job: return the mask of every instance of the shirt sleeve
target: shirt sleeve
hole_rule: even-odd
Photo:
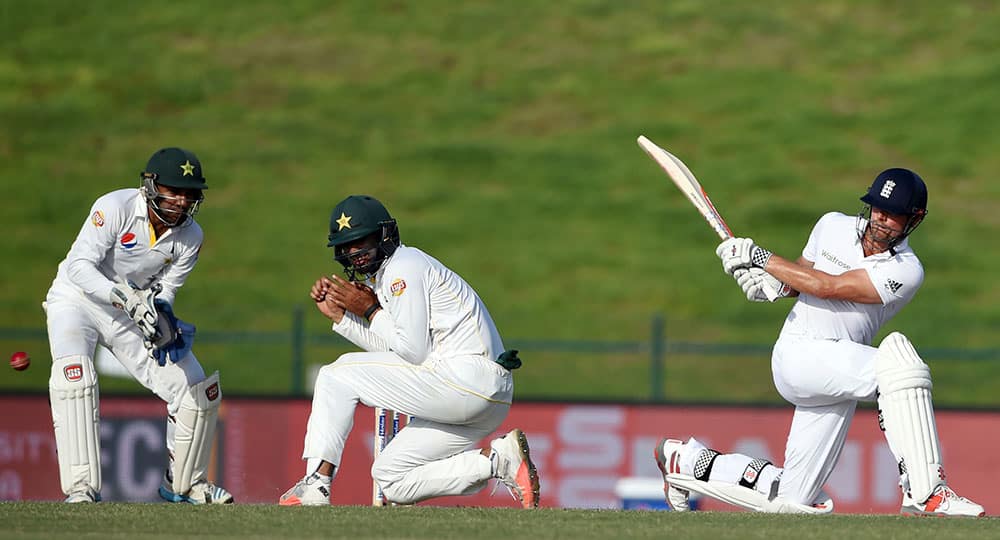
[[[72,245],[66,259],[68,278],[93,300],[105,304],[110,304],[110,292],[114,283],[97,269],[108,253],[112,249],[119,230],[123,225],[124,221],[120,208],[110,202],[107,197],[101,197],[93,205],[89,216]]]
[[[369,325],[361,318],[349,312],[344,316],[339,323],[334,323],[331,329],[364,350],[370,352],[382,352],[390,350],[386,341],[370,330]]]
[[[924,273],[922,265],[914,258],[905,258],[898,256],[887,260],[866,261],[863,265],[882,301],[883,305],[888,306],[895,303],[900,303],[904,305],[912,299],[922,284]]]
[[[431,338],[429,325],[430,307],[427,267],[417,264],[404,264],[387,270],[381,289],[389,291],[383,295],[386,299],[382,310],[373,315],[370,330],[385,340],[390,350],[412,364],[422,364],[431,350]]]
[[[803,250],[801,256],[807,260],[813,262],[817,262],[817,252],[819,241],[823,231],[825,223],[832,214],[826,214],[820,218],[814,226]]]

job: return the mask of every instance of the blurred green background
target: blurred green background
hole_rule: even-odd
[[[303,309],[305,368],[329,362],[352,347],[328,337],[328,324],[309,304],[307,291],[317,276],[337,270],[325,245],[330,209],[345,195],[365,192],[381,199],[399,221],[403,240],[434,255],[466,278],[486,301],[509,346],[521,346],[525,366],[516,373],[518,397],[649,400],[653,323],[660,314],[667,343],[661,394],[668,400],[780,402],[770,380],[768,351],[791,304],[749,304],[721,269],[713,252],[718,240],[680,193],[634,143],[643,133],[685,160],[734,230],[789,258],[797,256],[815,220],[826,211],[858,212],[858,198],[878,172],[893,165],[914,168],[930,185],[929,217],[911,240],[928,271],[922,293],[884,329],[905,332],[930,359],[938,405],[998,406],[999,350],[995,239],[1000,228],[999,137],[989,127],[1000,123],[1000,14],[989,2],[723,1],[403,2],[248,1],[233,2],[0,1],[0,213],[3,217],[0,313],[4,351],[29,350],[36,366],[23,373],[0,369],[0,389],[44,391],[48,360],[40,302],[96,196],[133,185],[150,154],[162,146],[181,145],[199,154],[210,186],[199,220],[207,234],[199,264],[178,296],[175,310],[207,337],[195,347],[206,370],[221,369],[227,393],[289,393],[294,389],[292,323],[296,309]],[[104,391],[140,391],[134,382],[102,378]]]

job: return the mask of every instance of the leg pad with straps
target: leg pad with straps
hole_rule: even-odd
[[[821,493],[821,500],[812,505],[799,504],[766,495],[755,489],[732,483],[712,480],[704,481],[682,474],[669,474],[664,477],[666,482],[674,487],[701,494],[723,502],[756,512],[777,513],[825,514],[833,512],[833,500]]]
[[[49,382],[50,402],[54,427],[61,486],[65,495],[89,487],[99,494],[101,487],[100,435],[99,426],[99,394],[95,369],[91,358],[84,356],[68,356],[53,361]]]
[[[711,474],[712,467],[716,459],[721,454],[718,451],[706,448],[701,450],[696,459],[693,467],[694,477],[699,480],[704,481],[708,481]]]
[[[938,486],[945,484],[939,442],[931,397],[932,385],[929,368],[921,359],[908,339],[900,333],[895,332],[888,335],[880,344],[875,356],[876,376],[879,389],[878,404],[880,411],[881,426],[891,449],[899,461],[903,488],[918,502],[926,501]]]
[[[172,488],[177,495],[186,495],[193,485],[206,480],[212,446],[214,442],[218,410],[222,397],[219,381],[219,373],[215,373],[203,381],[190,387],[182,398],[180,407],[176,415]]]

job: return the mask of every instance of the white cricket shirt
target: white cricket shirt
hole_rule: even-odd
[[[470,285],[454,272],[429,255],[416,248],[401,245],[382,265],[376,274],[373,286],[383,309],[374,316],[370,325],[361,318],[349,313],[332,329],[367,351],[392,351],[410,363],[421,364],[432,354],[441,358],[460,356],[482,356],[494,361],[504,350],[499,333],[486,307]]]
[[[97,199],[66,257],[59,265],[57,274],[47,296],[49,300],[78,298],[81,293],[95,303],[110,306],[109,294],[114,282],[126,283],[130,281],[143,290],[156,283],[162,284],[162,290],[156,297],[172,304],[176,293],[196,264],[203,239],[202,228],[190,217],[181,226],[169,228],[162,237],[156,238],[147,213],[147,205],[138,189],[122,189],[104,195]]]
[[[906,239],[895,248],[896,255],[886,252],[865,257],[857,231],[857,217],[832,212],[823,216],[814,227],[802,254],[804,258],[814,263],[814,268],[833,275],[838,275],[850,270],[861,268],[865,270],[882,300],[882,304],[866,304],[834,299],[822,299],[806,294],[800,294],[781,331],[782,336],[804,336],[822,339],[844,339],[870,346],[880,328],[909,302],[922,284],[924,273],[922,265]]]

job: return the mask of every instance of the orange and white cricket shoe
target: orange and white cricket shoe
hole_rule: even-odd
[[[985,517],[985,511],[982,506],[956,494],[949,486],[938,486],[925,503],[917,503],[907,495],[904,495],[901,514],[919,516],[936,516],[945,517],[950,516],[973,517]]]
[[[903,507],[899,510],[900,514],[911,516],[936,516],[945,517],[950,516],[973,517],[984,517],[986,513],[982,506],[958,495],[954,490],[947,486],[939,486],[925,503],[917,503],[907,495],[903,495]]]
[[[494,477],[499,479],[520,501],[524,509],[539,507],[540,485],[537,470],[530,458],[530,453],[526,435],[519,429],[514,429],[501,438],[495,439],[490,443],[492,451],[490,458],[493,465]]]
[[[690,491],[672,486],[667,480],[667,474],[680,474],[680,452],[685,443],[679,440],[664,438],[659,441],[654,450],[655,459],[664,479],[664,492],[666,500],[674,511],[688,511]]]
[[[321,476],[315,472],[306,476],[287,491],[279,498],[279,505],[286,506],[313,506],[330,505],[330,490],[331,478]]]

